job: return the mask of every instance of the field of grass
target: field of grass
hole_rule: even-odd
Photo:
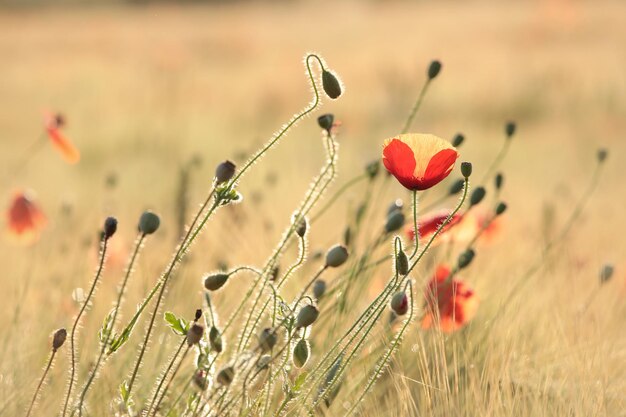
[[[475,261],[460,274],[481,299],[476,316],[463,328],[450,334],[420,329],[420,320],[411,321],[399,349],[355,414],[386,416],[626,416],[626,271],[624,158],[626,153],[626,3],[619,1],[583,2],[556,0],[525,2],[289,2],[222,5],[0,9],[0,181],[4,211],[16,189],[32,189],[49,221],[37,243],[27,246],[0,238],[0,282],[4,299],[0,306],[0,416],[24,415],[50,352],[51,332],[63,326],[69,330],[80,307],[76,294],[87,292],[98,262],[99,232],[107,215],[119,220],[96,296],[82,321],[77,341],[78,391],[82,387],[100,347],[97,332],[114,301],[136,236],[138,216],[147,208],[161,215],[161,228],[146,241],[126,291],[117,328],[126,324],[166,267],[188,221],[209,192],[216,165],[229,158],[241,166],[292,114],[309,104],[311,92],[301,61],[307,52],[317,51],[341,78],[346,91],[336,102],[324,98],[321,110],[301,121],[239,184],[244,201],[216,212],[171,280],[134,391],[140,409],[180,340],[161,320],[164,310],[189,319],[204,304],[203,273],[247,264],[261,269],[291,223],[291,216],[326,160],[316,116],[329,111],[339,120],[337,176],[319,207],[381,154],[383,140],[398,134],[423,84],[432,58],[443,62],[442,72],[431,84],[411,129],[450,139],[459,131],[466,136],[456,168],[447,181],[420,197],[420,207],[454,208],[458,197],[439,200],[459,174],[460,161],[473,162],[472,186],[486,185],[487,197],[475,211],[485,213],[500,199],[508,203],[494,237],[477,241]],[[384,226],[387,208],[396,198],[404,199],[407,224],[412,223],[411,194],[394,180],[382,180],[382,173],[373,185],[364,180],[348,190],[308,231],[309,259],[285,287],[282,295],[291,301],[324,262],[314,255],[344,240],[344,232],[368,191],[374,196],[347,266],[323,273],[329,285],[358,268],[354,263]],[[332,303],[320,305],[319,330],[311,330],[312,358],[303,370],[311,372],[326,350],[380,292],[394,271],[390,261],[356,276],[345,311],[335,313]],[[386,312],[342,379],[337,398],[319,414],[344,415],[353,406],[392,339]],[[109,416],[121,382],[131,374],[150,316],[145,313],[124,348],[107,361],[90,392],[88,416]],[[79,164],[67,165],[49,145],[30,151],[43,132],[43,111],[60,111],[68,118],[64,131],[82,152]],[[67,388],[70,349],[67,342],[55,360],[33,415],[59,415]],[[412,274],[416,310],[423,311],[423,288],[438,263],[454,261],[465,245],[450,243],[436,245]],[[255,275],[242,275],[212,296],[222,324],[239,305]],[[505,141],[504,124],[511,119],[518,128],[499,170],[505,174],[505,186],[496,198],[491,178],[481,181]],[[184,390],[195,365],[187,357],[164,404]],[[599,147],[610,150],[597,187],[585,200]],[[224,335],[227,348],[217,361],[217,370],[235,360],[236,331]],[[558,237],[582,198],[586,204],[563,240]],[[280,261],[283,273],[299,255],[294,241]],[[611,281],[601,285],[598,273],[607,262],[616,268]],[[373,260],[391,252],[392,237],[368,255]],[[274,404],[283,400],[278,381]],[[231,415],[244,415],[238,402]],[[298,372],[291,370],[285,378],[293,382]]]

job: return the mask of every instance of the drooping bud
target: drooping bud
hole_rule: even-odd
[[[390,305],[395,314],[401,316],[407,313],[409,305],[408,302],[408,297],[404,291],[400,291],[395,293],[392,297]]]
[[[196,322],[201,318],[202,314],[202,310],[200,309],[196,309],[194,317],[194,322]]]
[[[506,123],[505,127],[505,131],[507,138],[508,139],[512,138],[512,137],[515,133],[516,129],[516,125],[515,122],[510,121]]]
[[[502,214],[506,211],[507,207],[506,203],[500,201],[496,207],[495,212],[498,216]]]
[[[53,336],[52,346],[52,350],[55,351],[59,349],[64,343],[66,339],[67,335],[67,332],[65,328],[61,328],[56,331]]]
[[[469,162],[462,162],[461,165],[461,172],[464,177],[466,179],[470,177],[472,173],[472,164]]]
[[[299,312],[296,321],[296,328],[302,328],[307,327],[314,323],[317,319],[319,315],[319,310],[315,306],[311,305],[304,305]]]
[[[458,147],[464,142],[465,138],[465,136],[461,133],[457,133],[454,137],[452,141],[452,146],[454,147]]]
[[[140,218],[138,227],[139,231],[145,235],[151,234],[157,231],[160,225],[160,220],[159,216],[150,211],[145,211]]]
[[[302,368],[307,362],[309,358],[310,354],[310,349],[309,344],[307,340],[303,338],[303,339],[299,340],[295,346],[293,352],[292,358],[294,365],[298,368]]]
[[[479,204],[484,198],[486,194],[486,191],[484,187],[480,186],[475,189],[472,193],[470,197],[470,207]]]
[[[609,281],[612,277],[614,272],[614,268],[613,265],[609,264],[605,264],[601,270],[600,275],[600,280],[601,284],[603,284]]]
[[[465,183],[465,179],[460,178],[453,182],[448,191],[449,195],[455,195],[459,193],[463,188]]]
[[[386,233],[392,233],[402,228],[405,222],[405,216],[403,212],[399,210],[397,210],[388,215],[384,228]]]
[[[107,217],[104,223],[103,236],[105,240],[107,240],[112,237],[115,233],[117,229],[117,225],[118,223],[116,218],[112,217]]]
[[[333,125],[334,119],[334,115],[332,114],[324,114],[320,116],[319,116],[317,120],[320,127],[325,130],[330,134],[331,129]]]
[[[494,180],[494,182],[496,190],[500,190],[502,188],[504,180],[504,177],[502,173],[498,172],[495,177]]]
[[[214,326],[212,326],[209,332],[209,339],[210,345],[213,350],[218,353],[221,353],[223,349],[222,337],[218,329]]]
[[[325,69],[322,72],[322,82],[323,88],[328,97],[332,99],[337,99],[341,95],[342,91],[341,84],[336,75],[329,71]]]
[[[473,260],[475,256],[475,251],[470,248],[465,251],[461,253],[458,259],[458,269],[460,270],[465,268],[470,265],[470,264]]]
[[[231,384],[235,376],[235,371],[234,367],[230,366],[227,367],[222,369],[218,372],[216,379],[218,383],[224,386],[227,386]]]
[[[597,158],[599,163],[602,163],[607,159],[608,155],[608,150],[604,148],[602,148],[598,150],[597,154]]]
[[[396,260],[396,270],[399,275],[404,276],[408,273],[409,266],[409,262],[408,258],[406,254],[403,250],[400,250],[397,255]]]
[[[338,267],[342,265],[347,260],[349,255],[346,247],[341,245],[336,245],[331,248],[327,251],[326,257],[325,266],[330,267]]]
[[[236,165],[232,162],[227,160],[219,164],[216,169],[215,175],[216,183],[221,184],[228,181],[233,178],[236,170]]]
[[[262,352],[266,352],[271,350],[276,344],[278,339],[277,333],[270,328],[263,329],[259,335],[259,345]]]
[[[327,285],[325,281],[321,279],[319,279],[314,282],[312,290],[314,296],[317,300],[321,299],[324,294],[325,294]]]
[[[378,174],[380,171],[380,164],[378,160],[376,160],[367,164],[365,170],[367,175],[370,180],[374,179]]]
[[[215,291],[219,289],[224,286],[228,279],[229,275],[225,273],[217,273],[206,276],[204,280],[204,285],[207,290],[211,291]]]
[[[306,218],[305,217],[301,217],[297,222],[295,231],[298,236],[302,238],[305,235],[308,228],[308,222]],[[295,217],[294,220],[295,222]]]
[[[196,323],[193,323],[190,327],[187,333],[186,338],[188,346],[192,346],[199,343],[202,338],[204,331],[204,327]]]
[[[441,62],[437,60],[433,60],[430,64],[427,73],[429,80],[431,80],[437,77],[441,70],[442,66]]]

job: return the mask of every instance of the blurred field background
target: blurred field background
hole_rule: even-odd
[[[501,166],[507,181],[502,197],[510,205],[495,242],[480,245],[475,263],[463,276],[479,293],[482,304],[468,330],[445,341],[453,346],[482,341],[474,371],[476,384],[460,393],[449,387],[427,387],[416,369],[425,345],[419,332],[411,330],[396,358],[392,378],[385,379],[365,408],[365,415],[414,415],[510,415],[625,415],[626,369],[626,271],[624,159],[626,152],[626,3],[619,1],[578,2],[558,0],[523,2],[297,2],[127,6],[120,4],[67,7],[0,7],[0,160],[3,205],[7,206],[14,189],[34,189],[50,223],[36,245],[25,248],[0,239],[0,318],[0,415],[21,415],[45,360],[51,331],[69,325],[78,305],[71,299],[74,289],[87,287],[96,261],[97,232],[105,216],[115,215],[121,225],[92,311],[86,316],[79,346],[83,368],[96,350],[95,330],[110,307],[141,212],[149,207],[161,215],[164,228],[148,243],[130,286],[122,323],[161,273],[178,237],[180,170],[195,158],[202,162],[189,173],[189,211],[205,197],[216,164],[228,158],[241,162],[311,98],[301,61],[306,51],[318,51],[345,82],[346,93],[338,102],[326,102],[321,111],[334,113],[340,121],[340,171],[335,190],[380,155],[382,140],[399,132],[433,58],[443,61],[443,71],[431,87],[413,129],[449,138],[459,131],[467,135],[460,159],[472,161],[478,179],[501,146],[505,121],[516,120],[519,128],[511,152]],[[169,291],[164,308],[189,316],[201,304],[200,275],[220,264],[261,264],[279,239],[291,213],[324,160],[316,119],[308,118],[241,184],[245,203],[217,214]],[[600,145],[611,151],[599,186],[574,231],[501,318],[490,316],[523,270],[541,255],[543,243],[556,233],[587,183]],[[79,165],[67,166],[50,147],[40,150],[23,169],[15,164],[42,132],[42,111],[61,111],[69,120],[65,131],[83,153]],[[311,250],[323,250],[341,239],[350,206],[364,190],[358,186],[311,231]],[[128,348],[107,366],[97,385],[103,398],[109,398],[133,362]],[[60,355],[38,410],[57,410],[65,384],[67,357]],[[583,316],[578,313],[598,284],[598,271],[606,261],[616,265],[616,277],[599,293]],[[398,196],[409,202],[407,191],[392,183],[379,203],[382,208]],[[498,320],[488,339],[471,339],[491,320]],[[229,298],[218,302],[226,311],[238,302],[232,287]],[[496,395],[492,386],[511,385],[510,396]],[[163,351],[153,353],[142,373],[157,373],[150,365]]]

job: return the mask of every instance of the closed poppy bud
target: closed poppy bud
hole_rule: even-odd
[[[264,328],[259,335],[259,345],[262,352],[266,352],[272,349],[276,345],[278,338],[276,333],[270,328]]]
[[[200,319],[202,315],[202,311],[201,309],[197,309],[195,312],[194,321],[196,322]]]
[[[473,206],[479,204],[484,198],[486,194],[486,191],[484,187],[477,187],[472,193],[470,197],[470,206]]]
[[[159,216],[150,211],[145,211],[141,216],[139,222],[139,231],[145,235],[153,234],[158,229],[160,224],[160,220]]]
[[[597,154],[597,158],[600,163],[604,162],[608,156],[608,151],[609,150],[602,148],[598,150]]]
[[[296,229],[296,233],[299,237],[303,238],[306,233],[308,227],[308,223],[305,217],[301,217],[297,222]]]
[[[471,176],[472,172],[472,164],[469,162],[462,162],[461,165],[461,172],[464,177],[464,178],[468,178]]]
[[[402,210],[404,205],[402,200],[400,199],[396,199],[389,207],[387,211],[387,214],[388,216],[395,211],[400,210]]]
[[[331,72],[323,69],[322,74],[322,82],[323,88],[328,97],[332,99],[337,99],[341,95],[342,91],[341,84],[337,77]]]
[[[196,323],[193,323],[187,332],[186,338],[188,346],[192,346],[199,343],[202,338],[204,331],[204,327]]]
[[[431,80],[437,77],[441,70],[442,66],[442,65],[439,60],[434,60],[430,63],[427,74],[430,81]]]
[[[464,179],[460,178],[453,182],[448,191],[449,195],[454,195],[459,193],[463,188],[465,183]]]
[[[332,114],[325,114],[320,116],[319,116],[317,120],[320,127],[328,132],[330,132],[331,129],[333,125],[334,119],[334,115]]]
[[[516,126],[515,122],[509,121],[511,122],[507,122],[505,126],[505,132],[508,139],[509,137],[509,139],[514,135],[516,130]]]
[[[230,275],[223,273],[217,273],[215,274],[209,275],[205,278],[204,283],[205,288],[210,291],[214,291],[220,289],[227,281]]]
[[[203,369],[199,369],[194,373],[193,377],[193,381],[194,383],[199,389],[205,391],[208,387],[208,382],[206,377],[206,373]]]
[[[390,305],[395,314],[401,316],[407,313],[409,305],[408,304],[408,297],[404,291],[400,291],[395,293],[392,297]]]
[[[315,306],[311,305],[307,305],[302,307],[298,314],[296,321],[296,328],[300,328],[307,327],[314,323],[317,319],[319,315],[319,310]]]
[[[341,245],[336,245],[329,249],[326,255],[326,259],[325,266],[330,267],[338,267],[342,265],[348,258],[348,251],[346,247]]]
[[[269,276],[270,277],[268,277],[270,281],[275,281],[278,277],[280,270],[280,269],[279,265],[274,265],[270,271]]]
[[[373,161],[366,165],[366,173],[369,179],[374,179],[378,174],[380,170],[380,164],[378,160],[374,161]]]
[[[458,261],[458,266],[459,270],[462,269],[466,268],[471,263],[475,256],[475,254],[474,250],[470,248],[465,251],[459,256]]]
[[[310,354],[310,349],[307,339],[300,339],[294,348],[292,357],[294,365],[298,368],[302,368],[307,362],[309,358]]]
[[[214,326],[212,326],[209,332],[209,340],[211,347],[215,352],[220,353],[221,353],[223,349],[223,345],[221,335],[218,329]]]
[[[62,328],[56,331],[53,336],[52,347],[54,351],[58,350],[64,343],[66,339],[67,335],[67,333],[66,329]]]
[[[463,134],[461,133],[457,133],[454,137],[452,141],[452,146],[454,147],[458,147],[464,142],[465,138]]]
[[[266,369],[271,361],[271,355],[267,354],[265,354],[260,357],[256,365],[260,369]]]
[[[397,255],[396,260],[396,270],[398,274],[403,276],[407,274],[408,272],[409,266],[409,262],[408,258],[406,254],[403,250],[400,250]]]
[[[496,215],[500,215],[504,213],[506,211],[507,207],[506,203],[502,202],[500,202],[496,207],[495,211]]]
[[[319,279],[314,282],[312,291],[315,298],[319,300],[324,295],[327,286],[325,281],[320,279]]]
[[[495,186],[496,189],[499,190],[502,188],[504,177],[502,173],[497,173],[494,180]]]
[[[105,240],[107,240],[112,237],[115,233],[117,229],[117,219],[113,217],[107,217],[104,224],[104,231],[103,235]]]
[[[235,375],[235,371],[234,367],[230,366],[225,368],[224,368],[218,372],[216,379],[218,383],[224,386],[227,386],[231,384],[233,380]]]
[[[228,160],[221,163],[216,167],[215,177],[217,184],[223,183],[232,179],[235,173],[236,168],[235,164]]]
[[[388,215],[387,220],[385,224],[385,232],[392,233],[400,229],[404,225],[405,221],[405,216],[403,212],[399,210],[397,210]]]
[[[607,264],[605,265],[604,265],[600,273],[600,280],[601,284],[603,284],[607,282],[612,278],[614,272],[614,268],[612,264]]]

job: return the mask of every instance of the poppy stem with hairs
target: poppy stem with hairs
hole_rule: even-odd
[[[402,130],[401,131],[402,134],[408,133],[411,127],[414,118],[422,103],[428,88],[432,79],[427,78],[421,89],[417,99],[409,115],[406,120]]]
[[[28,410],[26,414],[26,417],[30,416],[38,395],[48,373],[51,368],[54,359],[56,354],[57,349],[53,349],[43,374],[38,384],[32,399]]]
[[[411,259],[416,256],[419,246],[419,230],[418,225],[417,208],[418,202],[417,191],[413,189],[413,216],[414,230],[415,242],[413,251],[409,259]]]

